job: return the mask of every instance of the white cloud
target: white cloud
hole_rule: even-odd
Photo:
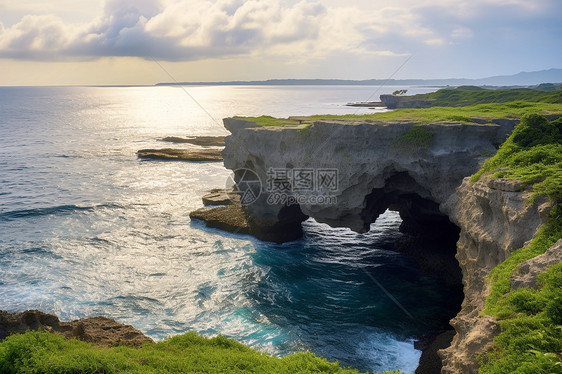
[[[475,37],[473,23],[485,15],[506,11],[517,12],[523,16],[542,11],[555,0],[538,0],[531,2],[520,0],[396,0],[390,7],[386,1],[372,0],[355,0],[343,3],[335,0],[161,0],[107,0],[102,16],[80,24],[70,24],[53,15],[28,15],[12,26],[4,29],[0,26],[0,57],[44,60],[89,59],[110,56],[126,56],[181,61],[241,55],[275,56],[293,60],[319,59],[338,53],[347,53],[362,56],[403,56],[424,45],[433,48],[443,48]],[[40,10],[55,9],[42,2],[25,0],[19,8]],[[16,3],[0,0],[0,6],[17,8]],[[55,4],[66,4],[70,0],[55,0]]]
[[[267,49],[280,45],[287,45],[305,40],[317,40],[319,33],[319,20],[325,16],[325,8],[318,3],[311,3],[304,0],[288,7],[275,0],[252,0],[248,1],[220,0],[215,2],[203,0],[185,0],[173,2],[164,7],[152,1],[110,0],[106,4],[103,16],[88,23],[77,26],[64,24],[59,18],[52,16],[27,16],[0,36],[0,57],[48,59],[54,58],[116,56],[154,57],[171,60],[186,60],[225,55],[245,54],[254,50]]]
[[[72,36],[76,31],[75,27],[64,23],[57,16],[43,15],[39,16],[29,15],[24,17],[19,23],[3,31],[0,35],[0,54],[7,57],[26,58],[34,59],[37,58],[47,59],[54,58],[56,53],[69,44]]]
[[[435,38],[431,31],[414,22],[416,17],[411,11],[399,8],[386,8],[374,11],[347,6],[327,8],[320,2],[303,0],[291,3],[275,0],[180,0],[163,2],[123,0],[109,0],[105,5],[104,14],[88,23],[77,25],[66,24],[59,18],[48,16],[26,16],[0,36],[0,57],[39,59],[95,58],[105,56],[134,56],[146,58],[152,57],[169,60],[190,60],[221,56],[252,54],[284,56],[293,58],[297,55],[308,58],[320,58],[338,51],[342,53],[364,53],[385,56],[402,55],[386,45],[378,47],[372,44],[366,47],[365,40],[395,34],[401,34],[408,38]]]

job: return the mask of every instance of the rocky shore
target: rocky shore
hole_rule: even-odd
[[[298,238],[302,235],[302,229],[288,231],[284,231],[278,226],[270,226],[268,222],[261,222],[247,214],[245,208],[241,203],[239,194],[234,192],[221,189],[216,189],[203,196],[202,200],[205,207],[192,211],[189,215],[192,220],[198,220],[203,222],[208,228],[215,228],[235,234],[249,234],[261,240],[283,242],[294,240]]]
[[[90,343],[105,347],[111,347],[119,344],[139,347],[146,343],[153,343],[152,339],[146,336],[140,331],[129,325],[119,323],[112,319],[105,317],[97,317],[81,319],[70,322],[61,322],[57,316],[39,311],[35,310],[31,310],[20,313],[11,313],[0,310],[0,342],[11,334],[24,333],[29,330],[38,330],[50,332],[62,335],[68,338],[75,338]]]

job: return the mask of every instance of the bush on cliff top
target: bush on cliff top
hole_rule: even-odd
[[[311,353],[299,353],[280,358],[261,353],[234,341],[220,336],[209,339],[192,332],[174,337],[159,343],[146,344],[140,349],[124,346],[104,348],[80,341],[45,332],[29,331],[24,334],[13,335],[0,343],[0,373],[163,373],[312,373],[359,373],[353,369],[343,369],[335,362],[330,362]]]
[[[550,122],[540,115],[526,115],[494,157],[488,160],[479,172],[472,177],[471,181],[475,183],[483,174],[489,174],[494,177],[522,180],[533,189],[533,196],[546,195],[550,198],[554,205],[545,224],[541,227],[529,245],[515,251],[502,263],[490,272],[491,288],[484,313],[497,317],[500,321],[501,333],[496,337],[494,350],[483,357],[480,373],[549,373],[562,372],[562,270],[562,263],[551,267],[548,272],[540,276],[540,286],[538,290],[526,289],[512,290],[509,279],[519,264],[544,252],[558,241],[562,236],[562,119]]]

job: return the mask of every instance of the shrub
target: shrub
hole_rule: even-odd
[[[545,316],[551,320],[553,324],[558,325],[562,325],[562,296],[558,295],[550,300],[546,306],[545,311]]]
[[[539,293],[532,289],[523,289],[525,288],[514,291],[510,293],[508,304],[512,304],[516,312],[520,312],[530,314],[536,314],[543,310],[546,305],[546,300],[542,299]]]
[[[491,177],[498,177],[519,180],[533,186],[533,198],[539,195],[548,195],[555,203],[562,200],[562,129],[560,120],[549,122],[543,116],[532,114],[523,117],[520,123],[514,130],[511,136],[504,142],[495,156],[487,160],[479,171],[470,178],[472,183],[478,181],[481,176],[487,173],[491,173]]]
[[[421,125],[415,125],[402,135],[399,139],[396,145],[399,146],[406,146],[415,151],[422,149],[428,149],[430,145],[431,140],[435,133],[431,130],[425,126]]]
[[[524,122],[522,119],[522,125],[515,128],[512,134],[512,140],[514,144],[523,147],[533,147],[539,145],[545,145],[559,143],[562,141],[562,134],[559,130],[558,125],[554,122],[550,122],[543,116],[536,114],[532,114],[524,117]]]

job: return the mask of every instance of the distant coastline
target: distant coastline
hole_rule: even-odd
[[[248,85],[251,86],[271,86],[328,85],[378,86],[382,85],[389,86],[433,86],[438,87],[468,85],[487,86],[528,86],[537,85],[541,83],[562,83],[562,69],[554,69],[531,72],[523,72],[513,75],[505,75],[474,79],[462,78],[438,79],[379,79],[357,80],[331,79],[276,79],[244,81],[189,82],[165,82],[157,83],[156,86],[196,86],[206,85],[221,86]]]

